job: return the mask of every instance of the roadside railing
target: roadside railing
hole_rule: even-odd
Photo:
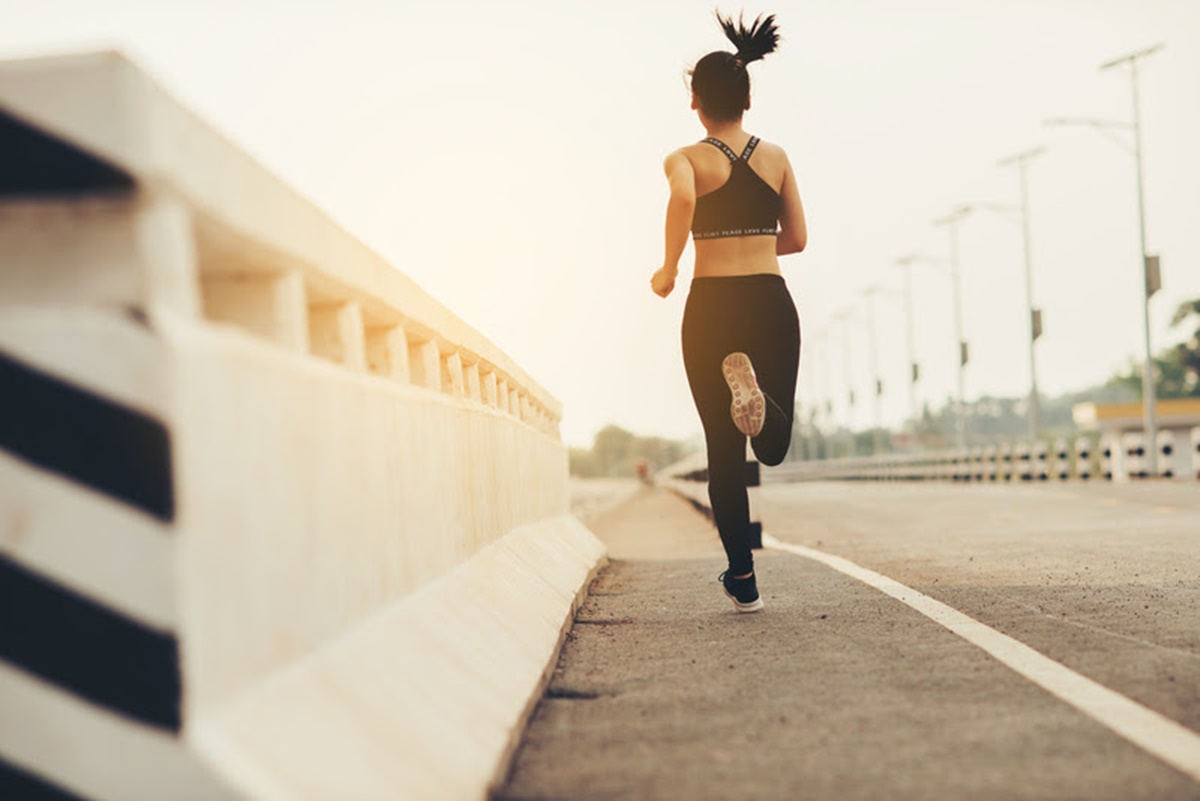
[[[1031,442],[1020,440],[961,449],[789,462],[763,470],[763,482],[819,480],[870,481],[1027,482],[1103,479],[1121,481],[1150,478],[1146,465],[1146,444],[1140,431],[1120,434],[1106,434],[1098,438],[1085,436]],[[1200,479],[1200,426],[1186,431],[1163,430],[1158,433],[1158,479]]]

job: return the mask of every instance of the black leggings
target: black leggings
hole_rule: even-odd
[[[800,348],[800,326],[795,306],[782,277],[771,273],[742,276],[693,278],[681,324],[683,357],[691,390],[705,433],[708,462],[708,488],[713,514],[733,575],[742,575],[754,569],[749,537],[750,520],[745,476],[746,438],[734,425],[730,411],[732,397],[722,373],[722,360],[731,352],[744,352],[752,361],[760,388],[766,397],[766,417],[762,431],[750,441],[756,457],[768,466],[782,463],[790,443]]]

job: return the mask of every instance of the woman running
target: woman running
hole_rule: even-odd
[[[807,237],[806,224],[794,174],[783,149],[744,132],[741,119],[751,103],[747,65],[774,51],[779,40],[774,16],[758,17],[751,26],[718,15],[718,21],[737,52],[715,51],[703,57],[691,72],[692,105],[708,135],[704,140],[672,152],[663,163],[671,191],[666,214],[664,263],[651,279],[652,291],[665,298],[673,289],[690,228],[694,242],[695,266],[682,323],[682,351],[689,384],[705,433],[708,463],[708,489],[714,518],[728,558],[728,568],[719,578],[738,612],[754,612],[764,608],[755,583],[744,462],[747,436],[758,460],[771,466],[781,463],[790,444],[800,347],[800,330],[796,309],[780,271],[778,256],[803,251]]]

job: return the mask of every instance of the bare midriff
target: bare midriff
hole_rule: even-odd
[[[694,240],[695,257],[694,277],[739,276],[757,274],[781,274],[777,254],[777,236],[757,235]]]

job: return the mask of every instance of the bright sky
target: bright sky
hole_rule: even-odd
[[[648,276],[661,264],[665,153],[704,134],[689,106],[683,72],[707,51],[727,48],[706,0],[404,2],[400,0],[0,0],[0,56],[23,55],[114,45],[126,50],[174,93],[503,348],[565,403],[564,439],[583,445],[609,421],[641,433],[685,438],[700,430],[682,367],[678,334],[692,252],[685,253],[681,285],[666,302],[649,293]],[[955,391],[956,350],[948,269],[949,232],[931,223],[962,204],[1016,204],[1017,171],[997,166],[999,159],[1038,145],[1048,148],[1029,168],[1035,302],[1044,308],[1046,334],[1037,347],[1042,391],[1057,394],[1102,380],[1143,352],[1135,161],[1121,145],[1091,127],[1045,128],[1050,117],[1132,118],[1128,69],[1099,70],[1101,63],[1162,41],[1166,48],[1140,64],[1148,247],[1162,256],[1163,290],[1151,303],[1155,349],[1180,336],[1166,327],[1173,307],[1200,293],[1200,4],[1192,0],[783,0],[746,12],[775,11],[783,36],[780,52],[751,67],[754,95],[746,129],[788,148],[808,214],[811,247],[782,263],[803,320],[802,400],[835,394],[837,418],[862,428],[872,422],[865,289],[878,283],[897,294],[903,282],[896,258],[919,251],[930,259],[914,268],[920,400],[939,403]],[[1024,394],[1030,380],[1020,227],[986,209],[960,223],[960,255],[966,336],[972,347],[965,394]],[[885,423],[900,422],[908,411],[903,307],[899,295],[875,297]],[[861,399],[852,414],[845,403],[847,374]],[[849,308],[847,324],[831,328],[834,316]]]

